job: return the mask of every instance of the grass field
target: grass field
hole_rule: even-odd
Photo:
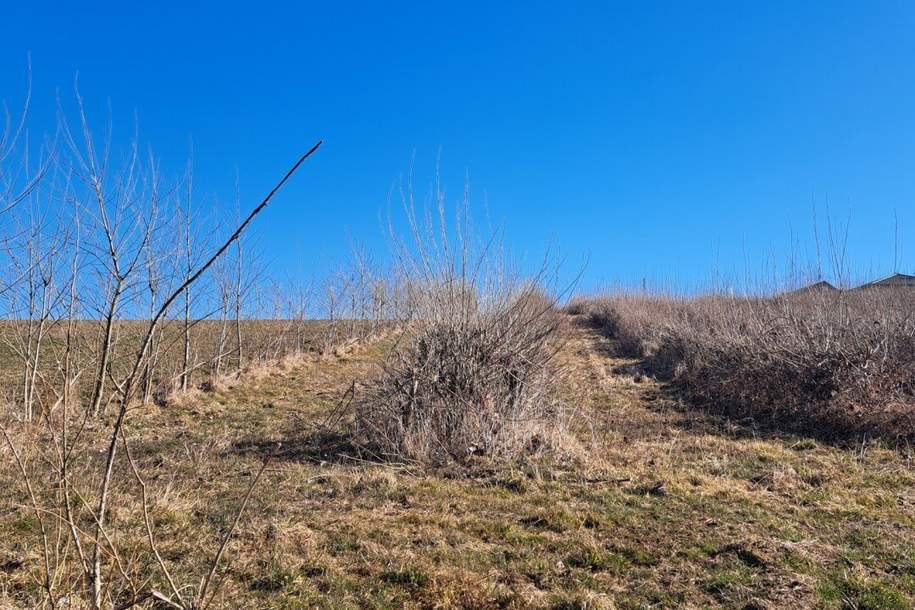
[[[331,337],[332,327],[327,321],[309,320],[245,320],[241,322],[243,357],[246,365],[273,359],[289,352],[321,348]],[[212,370],[220,335],[224,332],[222,373],[232,373],[238,368],[238,355],[234,321],[223,322],[215,319],[193,321],[190,331],[191,341],[191,385],[199,385],[208,379]],[[21,391],[23,361],[20,354],[27,331],[26,322],[0,319],[0,398],[11,399],[15,393]],[[183,321],[167,320],[156,330],[154,376],[157,384],[173,385],[181,369],[183,346]],[[89,379],[94,379],[103,329],[102,321],[81,320],[74,323],[73,360],[83,379],[76,384],[82,394],[87,395],[93,388]],[[111,371],[118,377],[127,373],[148,325],[145,321],[121,320],[114,324]],[[52,382],[57,381],[64,355],[67,326],[64,320],[49,322],[42,344],[39,362],[42,375]],[[351,330],[350,325],[338,325],[337,335]]]
[[[347,439],[346,418],[333,418],[350,384],[369,378],[391,344],[387,339],[324,356],[308,355],[251,371],[225,388],[188,394],[168,406],[137,409],[128,423],[132,451],[146,474],[161,553],[182,585],[197,585],[265,453],[275,453],[227,550],[217,604],[221,607],[269,608],[821,608],[910,609],[915,598],[915,467],[910,450],[865,441],[853,446],[832,446],[808,438],[755,432],[750,422],[727,422],[686,407],[669,388],[632,372],[635,361],[619,357],[613,343],[572,315],[563,328],[565,344],[560,352],[567,402],[578,411],[576,430],[584,450],[579,457],[496,465],[481,459],[467,466],[431,470],[359,459]],[[4,453],[0,487],[0,607],[17,607],[40,589],[33,570],[39,556],[34,540],[36,523],[26,505],[25,491]],[[137,501],[115,502],[111,519],[120,526],[122,561],[151,564]],[[126,464],[120,464],[115,494],[137,498]],[[85,452],[86,470],[103,458],[95,451]]]

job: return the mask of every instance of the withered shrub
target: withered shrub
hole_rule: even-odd
[[[462,462],[477,454],[503,460],[557,448],[565,429],[564,411],[556,390],[553,356],[557,345],[556,331],[562,319],[546,281],[546,265],[531,277],[522,280],[501,257],[491,238],[477,250],[468,238],[466,207],[460,208],[457,226],[462,228],[456,239],[445,229],[443,199],[439,199],[439,225],[433,229],[428,214],[422,228],[410,205],[405,206],[413,233],[410,247],[395,242],[396,282],[409,304],[409,314],[398,321],[403,333],[396,347],[355,407],[355,433],[362,446],[385,458],[429,463]]]

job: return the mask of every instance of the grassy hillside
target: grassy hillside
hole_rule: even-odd
[[[652,379],[629,373],[635,361],[618,357],[615,345],[575,317],[568,317],[561,354],[568,403],[578,411],[576,429],[583,449],[572,458],[495,465],[481,458],[467,466],[429,470],[363,460],[350,446],[340,406],[348,387],[369,377],[391,343],[382,340],[330,356],[293,358],[274,367],[252,370],[232,386],[189,395],[166,407],[138,409],[129,422],[131,450],[146,477],[160,553],[181,585],[197,585],[265,453],[275,453],[226,552],[216,606],[256,608],[676,608],[911,608],[915,595],[915,465],[905,449],[866,442],[840,448],[803,437],[759,435],[748,422],[727,422],[683,407],[677,395]],[[4,449],[0,485],[0,606],[19,606],[40,590],[33,571],[40,557],[25,491]],[[111,519],[120,526],[123,563],[152,565],[138,502],[115,502]],[[138,497],[126,463],[118,463],[116,495]],[[98,452],[86,451],[86,470],[103,458]]]

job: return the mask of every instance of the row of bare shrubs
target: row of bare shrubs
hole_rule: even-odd
[[[588,317],[589,321],[616,340],[623,353],[644,359],[648,371],[661,379],[673,380],[697,404],[736,417],[746,417],[781,428],[813,430],[828,437],[852,437],[867,433],[895,439],[915,437],[915,293],[912,289],[876,288],[865,290],[793,293],[764,297],[742,297],[715,295],[686,298],[666,295],[628,294],[573,303],[572,310]]]

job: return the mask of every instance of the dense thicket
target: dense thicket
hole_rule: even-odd
[[[672,380],[687,392],[693,401],[714,410],[790,428],[808,428],[833,437],[875,432],[889,438],[915,436],[915,291],[903,288],[874,288],[861,290],[796,293],[760,298],[721,296],[682,298],[658,295],[622,295],[577,303],[575,307],[614,338],[625,352],[644,358],[647,368],[656,376]]]

